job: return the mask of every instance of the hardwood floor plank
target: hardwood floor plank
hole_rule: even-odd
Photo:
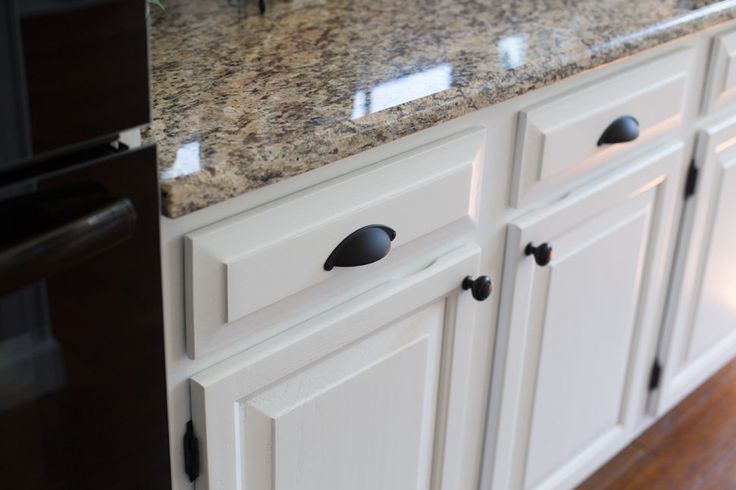
[[[580,490],[657,490],[736,489],[736,359],[684,400],[603,467],[577,488]]]
[[[643,461],[646,456],[646,450],[635,445],[631,444],[612,459],[609,463],[578,487],[578,490],[588,490],[611,489],[629,473],[633,471]]]

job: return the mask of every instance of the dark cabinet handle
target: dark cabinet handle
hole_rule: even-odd
[[[545,266],[549,264],[554,254],[554,249],[549,243],[545,242],[535,247],[532,243],[527,244],[525,251],[525,256],[533,255],[536,263],[540,266]]]
[[[396,236],[396,232],[387,226],[374,224],[363,227],[353,232],[340,242],[327,259],[324,265],[324,269],[329,271],[336,267],[352,267],[370,264],[379,260],[386,256],[391,248],[391,243]]]
[[[44,230],[38,234],[13,243],[8,247],[0,247],[0,276],[3,280],[0,286],[0,295],[11,291],[94,256],[131,238],[135,230],[137,219],[136,211],[131,201],[126,198],[117,198],[70,220]],[[48,205],[56,204],[57,208],[61,208],[65,202],[48,201]],[[81,203],[86,196],[80,191],[78,199]],[[31,204],[27,206],[33,211]]]
[[[634,117],[626,115],[618,118],[609,125],[603,133],[598,141],[598,145],[623,143],[632,141],[638,138],[639,134],[639,123]]]
[[[462,283],[462,289],[471,291],[473,298],[479,301],[484,301],[489,297],[492,291],[492,281],[490,277],[484,275],[474,279],[470,276],[465,277]]]

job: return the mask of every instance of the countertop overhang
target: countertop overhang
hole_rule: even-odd
[[[152,8],[151,45],[153,88],[153,123],[144,133],[146,140],[158,143],[164,216],[175,218],[277,181],[294,176],[547,85],[598,66],[735,18],[736,1],[640,0],[448,0],[399,2],[383,0],[270,0],[265,15],[258,15],[257,2],[216,0],[169,0],[165,12]]]

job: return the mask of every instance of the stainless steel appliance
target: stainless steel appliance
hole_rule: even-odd
[[[0,320],[0,459],[5,487],[15,489],[162,489],[171,487],[169,461],[160,274],[158,174],[154,146],[130,149],[119,142],[119,132],[145,124],[149,120],[146,0],[9,0],[0,5]]]

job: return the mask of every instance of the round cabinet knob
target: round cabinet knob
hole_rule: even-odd
[[[639,134],[639,123],[634,117],[626,115],[618,118],[609,125],[603,133],[598,141],[598,146],[601,146],[605,144],[614,144],[630,142],[638,138]]]
[[[490,277],[484,275],[472,280],[472,276],[468,276],[463,280],[462,287],[465,290],[471,290],[473,298],[479,301],[484,301],[489,297],[492,291],[492,281]]]
[[[540,266],[545,266],[549,264],[554,254],[554,249],[549,243],[545,242],[535,247],[532,243],[527,244],[525,251],[525,256],[533,255],[536,263]]]

